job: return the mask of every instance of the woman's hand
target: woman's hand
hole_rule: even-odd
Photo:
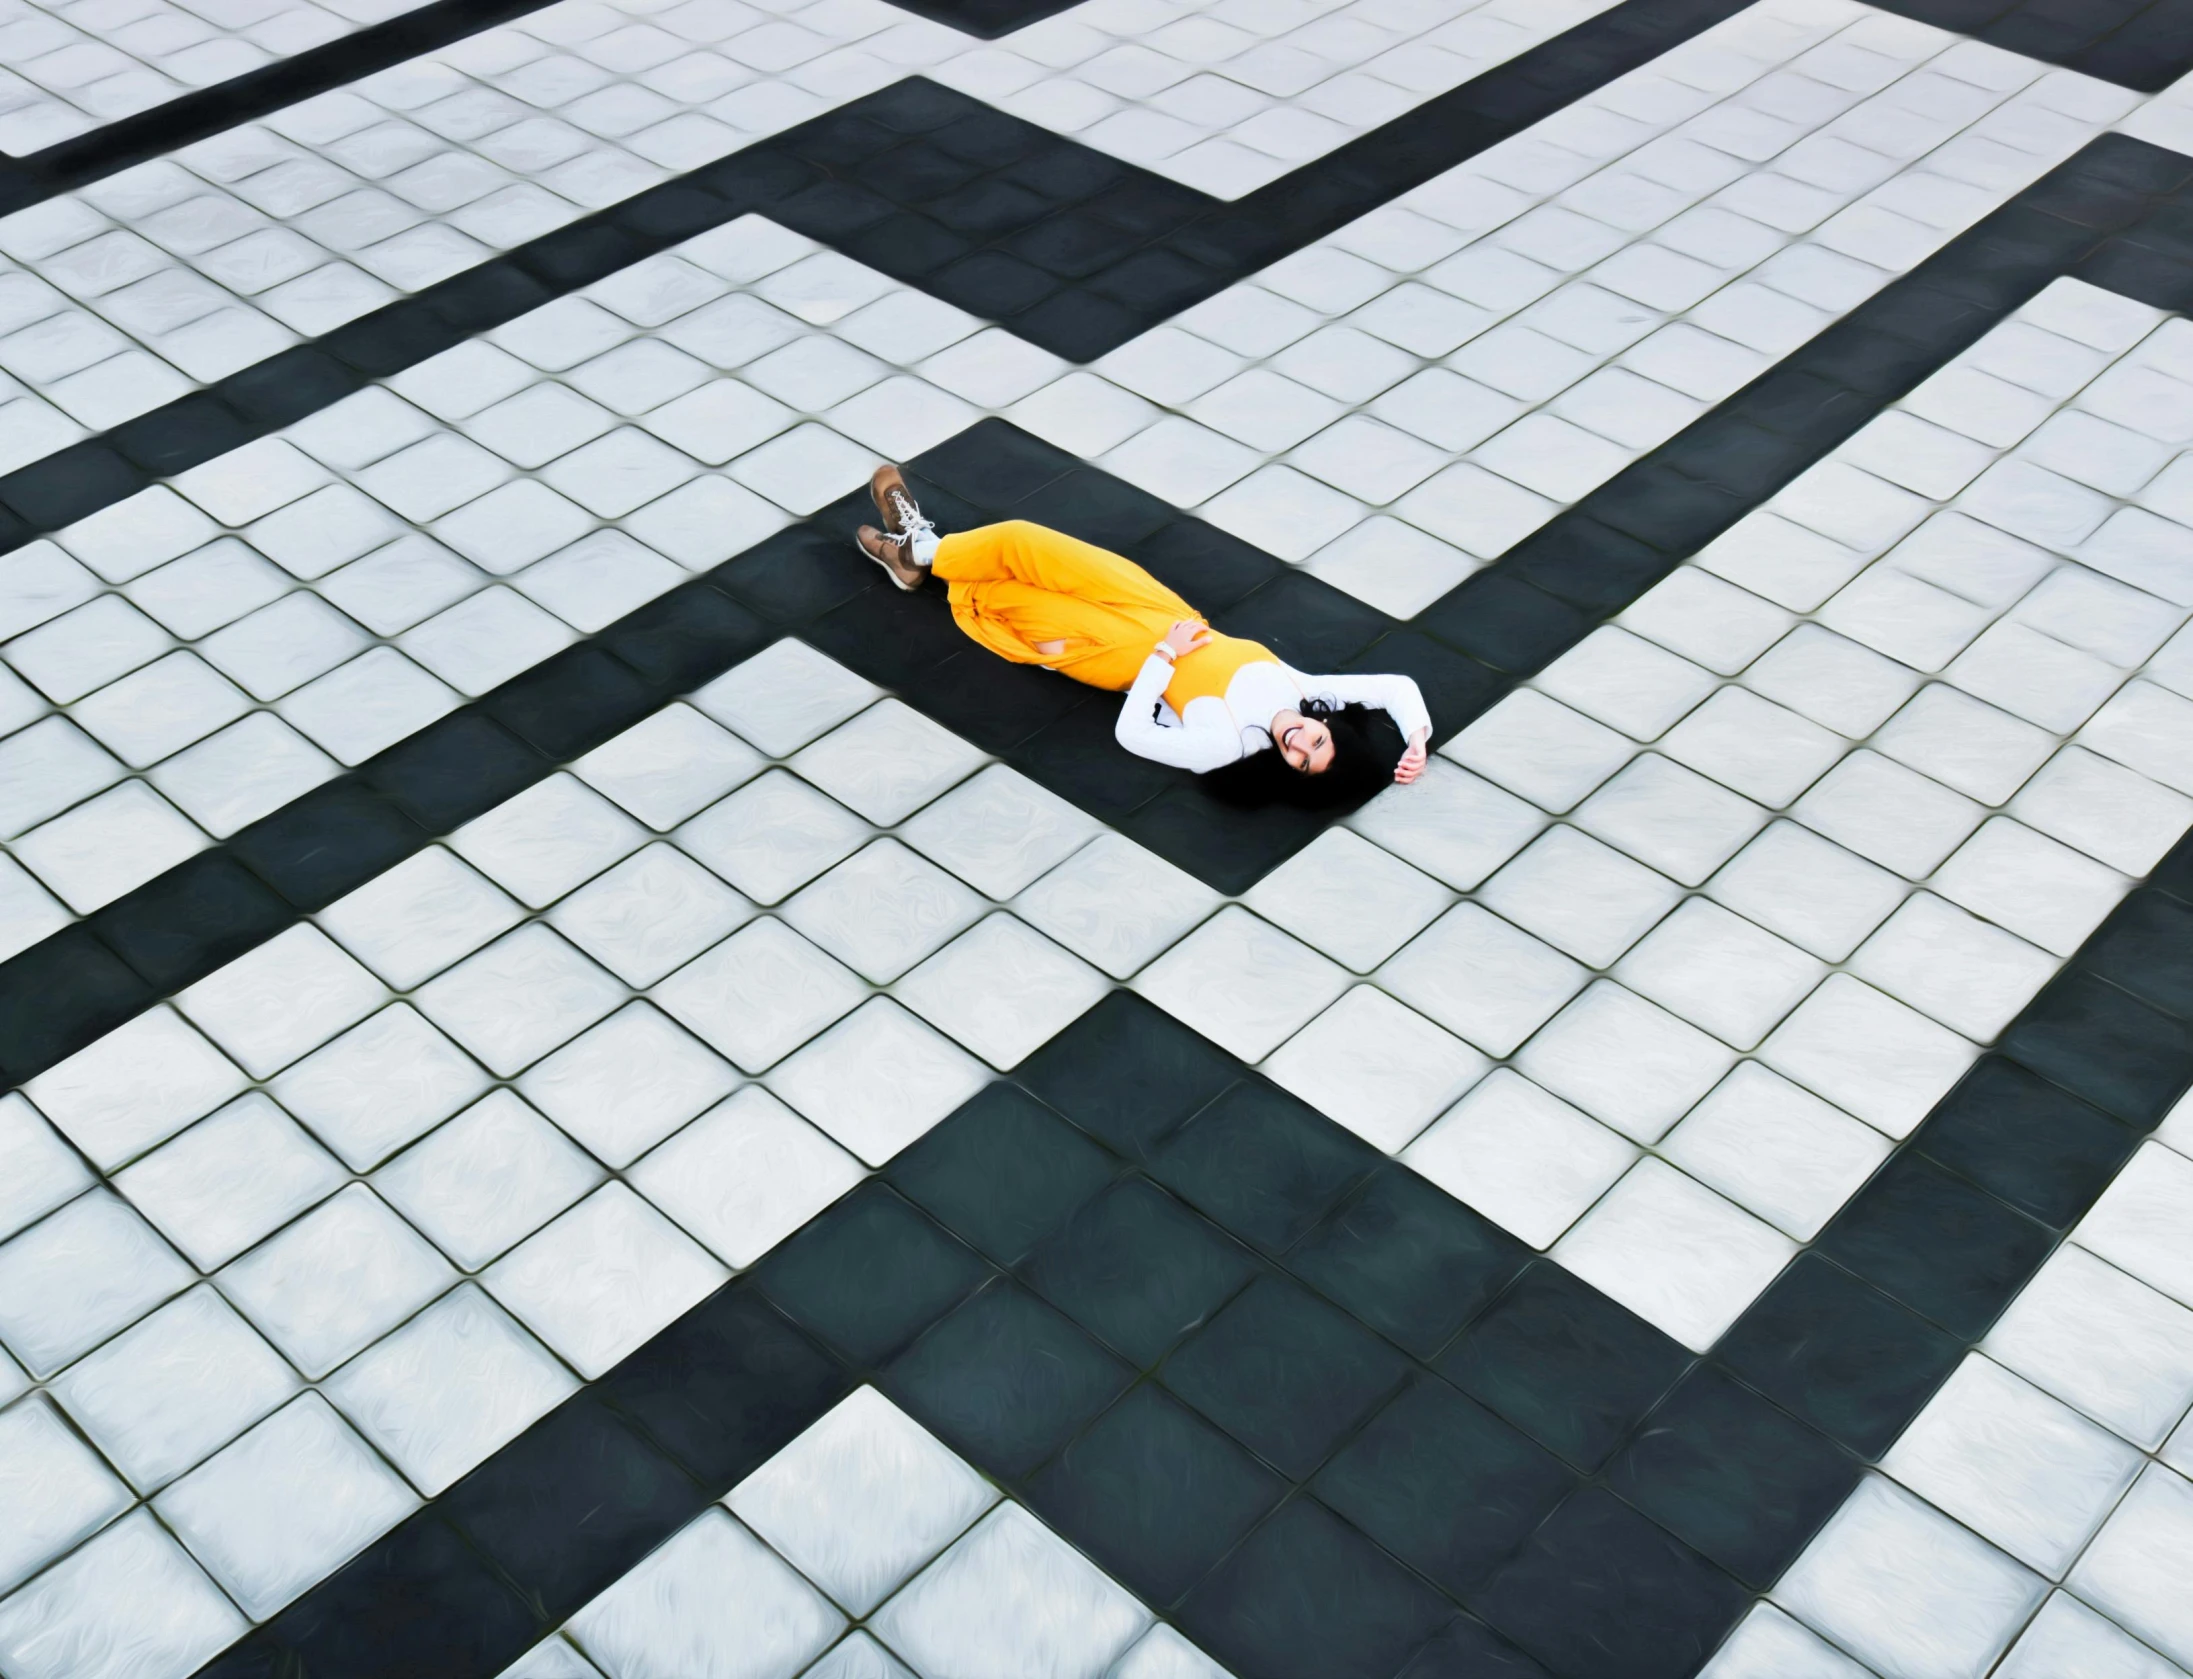
[[[1417,779],[1426,767],[1428,756],[1428,730],[1420,730],[1409,737],[1407,749],[1396,765],[1395,783],[1405,785]]]
[[[1197,620],[1183,620],[1175,623],[1159,645],[1168,649],[1176,657],[1192,652],[1209,643],[1211,634],[1207,626]]]

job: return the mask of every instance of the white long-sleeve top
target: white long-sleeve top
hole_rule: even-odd
[[[1139,756],[1199,773],[1223,767],[1272,746],[1268,723],[1278,711],[1299,709],[1305,701],[1323,701],[1333,706],[1364,704],[1386,710],[1405,739],[1430,727],[1430,716],[1415,681],[1397,674],[1307,675],[1274,660],[1259,660],[1239,667],[1222,696],[1202,696],[1190,701],[1180,715],[1161,697],[1173,674],[1173,665],[1155,652],[1144,663],[1125,699],[1115,731],[1119,744]]]

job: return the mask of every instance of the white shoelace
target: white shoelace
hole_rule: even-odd
[[[901,528],[894,538],[917,564],[928,565],[933,554],[938,538],[932,521],[925,517],[904,491],[891,492],[891,500]]]

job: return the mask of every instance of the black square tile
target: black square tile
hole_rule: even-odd
[[[1394,1389],[1409,1367],[1403,1357],[1345,1314],[1288,1280],[1267,1276],[1257,1280],[1165,1360],[1159,1376],[1172,1391],[1290,1477],[1300,1480],[1312,1473],[1345,1434]]]
[[[1582,1468],[1595,1469],[1691,1363],[1690,1354],[1675,1341],[1551,1261],[1539,1261],[1524,1271],[1514,1286],[1485,1312],[1437,1362],[1441,1373],[1536,1440]]]
[[[180,990],[292,925],[297,911],[225,850],[203,851],[137,887],[89,918],[99,938],[163,995]]]
[[[514,1583],[541,1622],[560,1622],[631,1568],[639,1559],[705,1508],[712,1495],[596,1395],[583,1389],[445,1492],[437,1503],[440,1513]]]
[[[1154,1606],[1168,1607],[1205,1576],[1226,1552],[1287,1493],[1289,1486],[1224,1435],[1154,1384],[1139,1384],[1031,1481],[1027,1492],[1036,1509],[1116,1578]]]
[[[1137,546],[1135,559],[1165,584],[1206,614],[1222,612],[1274,578],[1285,568],[1283,563],[1243,540],[1184,514],[1154,532]]]
[[[2116,986],[2075,967],[2057,975],[2001,1036],[1997,1048],[2004,1054],[2127,1122],[2146,1129],[2157,1123],[2193,1079],[2193,1027],[2138,1000]]]
[[[1034,734],[1089,699],[1090,689],[1036,666],[1013,664],[980,647],[969,645],[945,660],[920,671],[899,686],[903,696],[932,719],[986,751],[1008,757]]]
[[[715,568],[707,577],[766,620],[798,629],[862,591],[885,586],[879,569],[855,547],[852,525],[840,531],[802,523],[781,530]]]
[[[23,1083],[159,1000],[159,993],[95,936],[90,926],[81,923],[63,928],[0,964],[0,1068],[9,1084]]]
[[[1533,673],[1577,643],[1594,625],[1584,611],[1497,567],[1481,572],[1459,585],[1418,618],[1423,629],[1499,671],[1515,675]]]
[[[1940,1102],[1912,1138],[1913,1148],[1973,1181],[2027,1215],[2058,1229],[2068,1228],[2087,1210],[2139,1142],[2139,1133],[2007,1059],[1991,1055],[1982,1058],[1954,1090]]]
[[[1121,701],[1118,695],[1084,689],[1087,699],[1015,747],[1008,760],[1024,774],[1081,809],[1114,826],[1157,795],[1188,780],[1188,773],[1130,754],[1120,746],[1115,734]]]
[[[1439,1632],[1404,1667],[1395,1679],[1551,1679],[1545,1668],[1476,1619],[1462,1615]]]
[[[1453,1613],[1445,1600],[1314,1500],[1297,1496],[1238,1547],[1186,1601],[1176,1619],[1184,1632],[1225,1667],[1247,1679],[1387,1679]]]
[[[888,1389],[908,1411],[988,1474],[1014,1480],[1028,1473],[1077,1434],[1133,1381],[1133,1372],[1067,1319],[1010,1279],[1002,1279],[959,1307],[892,1363],[883,1377]]]
[[[1421,1358],[1429,1358],[1530,1260],[1529,1249],[1409,1169],[1393,1164],[1380,1167],[1360,1190],[1290,1251],[1284,1260],[1288,1268],[1362,1320]]]
[[[2159,1008],[2182,1018],[2193,1017],[2193,907],[2165,893],[2135,890],[2113,913],[2079,953],[2081,965]]]
[[[1565,1679],[1620,1674],[1625,1679],[1690,1679],[1751,1600],[1743,1586],[1602,1488],[1587,1486],[1562,1507],[1534,1534],[1525,1551],[1470,1600],[1472,1609]]]
[[[134,464],[157,476],[172,476],[240,446],[262,434],[258,426],[245,420],[210,391],[200,391],[173,401],[118,426],[108,436],[113,446]]]
[[[1172,507],[1147,492],[1097,469],[1082,467],[1049,482],[1012,506],[1012,516],[1064,533],[1102,548],[1131,555],[1137,545],[1177,517]]]
[[[1373,640],[1393,627],[1395,622],[1379,610],[1300,570],[1284,569],[1261,588],[1217,614],[1219,628],[1230,634],[1260,642],[1285,662],[1306,673],[1319,674],[1343,668]]]
[[[888,1188],[872,1180],[820,1215],[774,1250],[752,1273],[758,1287],[793,1320],[862,1367],[878,1366],[974,1291],[991,1273],[977,1255]]]
[[[229,851],[302,911],[318,910],[415,853],[428,842],[429,834],[387,799],[355,779],[347,777],[315,789],[230,836]]]
[[[1421,1373],[1319,1472],[1310,1490],[1358,1527],[1445,1589],[1458,1595],[1473,1589],[1516,1551],[1528,1534],[1579,1484],[1574,1471],[1449,1384]]]
[[[1017,1082],[1113,1149],[1132,1157],[1142,1156],[1240,1077],[1242,1068],[1226,1053],[1144,999],[1126,990],[1115,990],[1032,1057],[1016,1073]]]
[[[748,1285],[735,1283],[686,1313],[601,1378],[595,1388],[636,1419],[705,1486],[725,1491],[799,1434],[848,1390],[850,1375]]]
[[[600,644],[656,687],[682,693],[701,686],[773,640],[775,635],[752,613],[706,582],[693,582],[668,592],[605,628],[597,638]]]
[[[1261,1269],[1256,1259],[1217,1228],[1139,1175],[1106,1189],[1079,1212],[1061,1233],[1029,1256],[1022,1274],[1038,1292],[1141,1369],[1152,1368],[1183,1335],[1203,1322]]]
[[[1625,608],[1677,563],[1673,557],[1576,509],[1553,519],[1502,557],[1497,566],[1554,596],[1588,611],[1603,613]]]
[[[1770,1586],[1857,1482],[1859,1466],[1826,1438],[1709,1365],[1699,1365],[1682,1381],[1609,1466],[1606,1481],[1615,1491],[1713,1561],[1762,1591]]]
[[[358,770],[358,778],[387,798],[429,834],[446,834],[536,783],[554,770],[554,761],[480,713],[468,708],[439,720],[371,758]]]
[[[968,650],[968,640],[951,617],[942,588],[932,582],[909,594],[892,587],[880,587],[861,592],[813,622],[802,633],[802,638],[872,682],[902,691],[916,686],[927,671]]]
[[[1110,1182],[1120,1162],[1015,1085],[1001,1081],[988,1086],[890,1164],[889,1176],[903,1193],[1000,1265],[1012,1266]]]
[[[1716,1349],[1714,1358],[1754,1387],[1852,1450],[1871,1458],[1884,1450],[1961,1358],[1965,1344],[1822,1257],[1806,1252],[1740,1317]]]
[[[1918,1153],[1906,1150],[1895,1155],[1819,1236],[1815,1249],[1964,1339],[1977,1340],[2054,1245],[2055,1233]]]
[[[559,763],[584,754],[653,712],[670,694],[649,684],[628,666],[599,648],[582,643],[557,654],[504,683],[477,703],[478,709]]]
[[[1285,1252],[1385,1158],[1305,1103],[1260,1080],[1246,1080],[1227,1090],[1166,1142],[1150,1165],[1150,1173],[1228,1230],[1267,1253]]]
[[[1216,776],[1183,776],[1116,825],[1138,843],[1215,890],[1233,896],[1244,892],[1322,833],[1347,807],[1305,811],[1285,805],[1229,801],[1214,784]]]
[[[312,1679],[461,1679],[498,1670],[517,1658],[544,1630],[530,1606],[431,1509],[412,1516],[274,1618],[265,1630]]]
[[[1438,744],[1467,726],[1507,692],[1513,683],[1487,665],[1414,628],[1403,628],[1381,636],[1348,661],[1345,670],[1406,675],[1417,682],[1433,724],[1433,741]]]

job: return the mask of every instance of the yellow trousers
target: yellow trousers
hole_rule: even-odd
[[[931,570],[946,583],[953,618],[970,638],[1010,661],[1044,665],[1087,684],[1116,692],[1129,690],[1153,647],[1178,622],[1202,615],[1137,564],[1114,553],[1027,521],[1009,521],[941,538]],[[1177,711],[1204,694],[1222,695],[1240,665],[1274,657],[1263,645],[1213,632],[1210,643],[1178,659],[1165,696]],[[1046,643],[1063,645],[1055,654],[1041,650]]]

